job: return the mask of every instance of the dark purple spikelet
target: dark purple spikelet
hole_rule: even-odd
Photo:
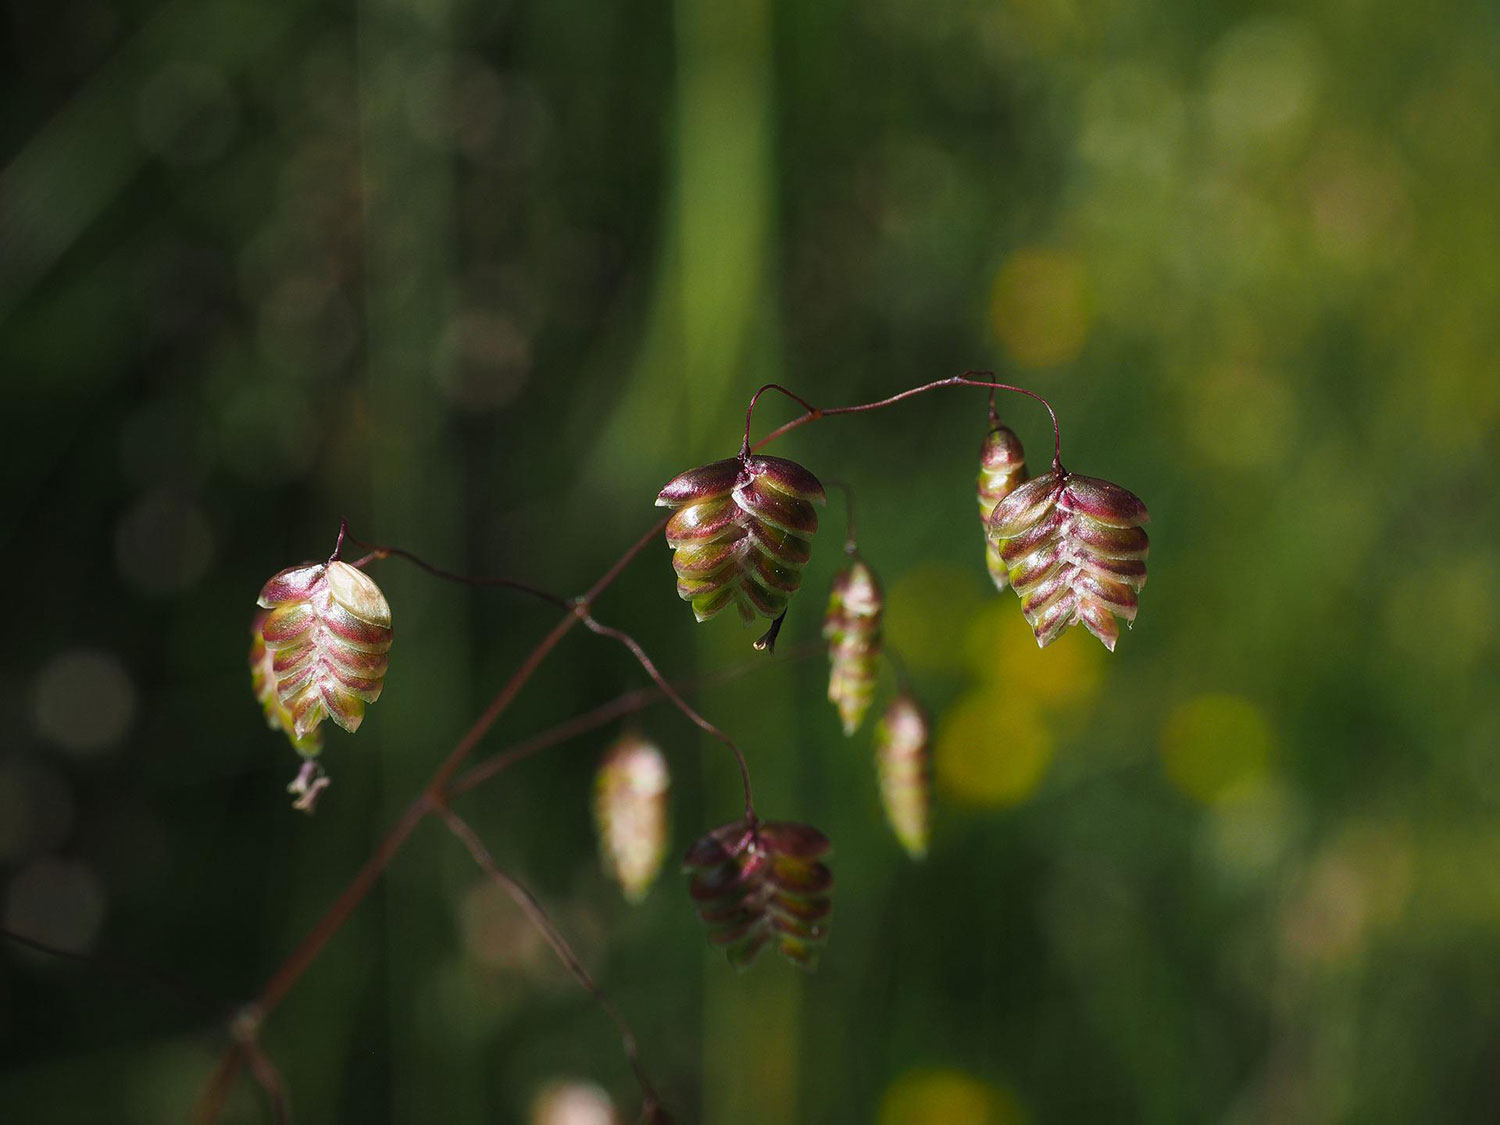
[[[724,947],[730,962],[741,969],[749,966],[768,943],[774,941],[783,957],[804,968],[813,969],[827,932],[831,908],[832,873],[820,860],[832,847],[825,836],[812,826],[790,822],[756,822],[740,820],[712,831],[692,846],[683,862],[691,877],[689,890],[712,943]]]
[[[873,699],[881,649],[882,590],[874,573],[862,559],[855,558],[834,578],[822,633],[829,644],[830,670],[828,698],[838,709],[845,734],[850,736],[861,723]]]
[[[997,505],[1027,479],[1027,472],[1022,444],[1014,432],[1002,424],[996,424],[986,435],[980,451],[980,468],[977,481],[977,496],[981,520],[987,531],[989,520]],[[1010,582],[997,543],[986,534],[985,558],[987,569],[997,589],[1004,592]]]
[[[1023,484],[998,505],[990,518],[989,535],[997,543],[1011,583],[1041,647],[1051,644],[1068,626],[1081,623],[1113,652],[1119,635],[1115,617],[1133,623],[1138,609],[1138,592],[1145,583],[1149,539],[1142,526],[1150,518],[1142,501],[1124,488],[1100,479],[1051,471]]]
[[[747,625],[757,614],[774,620],[785,612],[790,596],[800,587],[802,569],[810,559],[811,539],[819,524],[815,504],[827,503],[823,487],[816,477],[796,463],[781,458],[753,456],[721,460],[678,475],[661,490],[655,504],[675,509],[666,529],[681,598],[690,602],[697,619],[703,622],[733,603]]]

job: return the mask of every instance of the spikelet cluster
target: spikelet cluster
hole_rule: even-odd
[[[321,730],[315,730],[303,737],[296,734],[292,714],[277,696],[273,655],[266,645],[262,630],[268,611],[258,608],[251,621],[252,642],[249,653],[249,662],[253,694],[262,707],[268,728],[284,733],[296,751],[304,757],[313,757],[321,751],[323,743]]]
[[[875,749],[880,796],[885,815],[902,847],[914,859],[923,858],[927,852],[930,830],[930,798],[931,774],[929,721],[923,708],[909,692],[903,691],[888,704],[876,726]]]
[[[638,735],[626,734],[608,749],[596,773],[594,792],[594,814],[602,864],[607,874],[620,885],[627,900],[635,904],[643,900],[657,877],[667,847],[667,812],[670,777],[665,758],[656,746]]]
[[[1009,427],[997,423],[986,436],[980,450],[980,467],[977,480],[977,496],[981,522],[986,527],[985,558],[987,569],[997,589],[1004,592],[1009,583],[1005,566],[1001,558],[998,544],[987,535],[989,520],[996,506],[1026,480],[1027,472],[1023,447],[1018,437]]]
[[[689,890],[712,943],[723,946],[731,963],[742,969],[752,963],[766,945],[774,941],[781,955],[804,968],[813,968],[826,936],[831,907],[832,873],[820,860],[830,849],[828,838],[811,826],[789,822],[756,822],[740,820],[712,831],[692,846],[683,863],[691,875]]]
[[[293,739],[311,737],[326,717],[352,733],[361,725],[366,704],[380,698],[392,639],[390,607],[378,586],[362,571],[340,561],[287,568],[271,578],[260,592],[258,604],[268,612],[260,622],[260,635],[270,656],[269,678],[278,704],[289,714]]]
[[[1041,647],[1049,645],[1069,626],[1081,623],[1113,652],[1118,636],[1117,618],[1132,623],[1138,608],[1137,594],[1145,582],[1149,539],[1142,526],[1149,518],[1144,504],[1132,493],[1110,482],[1053,470],[1020,486],[996,507],[989,522],[989,536],[997,544],[1011,584],[1022,601],[1023,611]]]
[[[845,734],[850,736],[859,726],[873,701],[881,648],[882,590],[874,573],[862,559],[854,558],[835,576],[822,633],[829,644],[830,670],[828,698],[837,707]]]
[[[690,602],[698,621],[706,620],[732,604],[747,624],[758,614],[773,620],[785,612],[790,596],[800,587],[802,570],[810,558],[811,539],[819,524],[815,504],[827,503],[823,487],[814,475],[794,462],[780,458],[752,456],[718,461],[678,475],[659,492],[656,505],[676,509],[666,527],[666,538],[673,551],[679,597]]]

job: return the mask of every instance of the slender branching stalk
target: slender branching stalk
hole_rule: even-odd
[[[401,558],[440,578],[472,585],[513,588],[567,610],[536,644],[454,746],[332,904],[268,979],[256,997],[240,1009],[231,1022],[231,1041],[197,1104],[194,1120],[202,1125],[215,1121],[240,1070],[246,1066],[266,1094],[277,1122],[289,1119],[284,1086],[258,1042],[260,1028],[344,925],[418,826],[429,814],[436,815],[464,842],[481,866],[511,893],[581,983],[600,1000],[619,1027],[649,1109],[655,1105],[655,1094],[640,1068],[633,1036],[617,1009],[604,997],[528,892],[496,867],[478,837],[448,806],[449,799],[498,774],[510,764],[590,727],[593,716],[648,703],[644,694],[624,704],[617,700],[535,739],[501,752],[461,777],[458,772],[552,651],[579,624],[602,636],[617,640],[631,652],[656,685],[654,698],[666,698],[700,728],[729,746],[741,771],[748,824],[756,824],[748,767],[742,753],[730,738],[691,707],[629,634],[598,622],[591,614],[594,603],[667,525],[663,517],[631,545],[584,594],[570,599],[509,578],[473,579],[435,567],[401,548],[368,544],[350,535],[342,522],[330,562],[341,561],[346,539],[369,552],[353,566],[393,557]],[[969,371],[871,402],[823,409],[779,384],[765,384],[750,398],[740,454],[742,460],[789,432],[823,418],[883,409],[929,391],[952,387],[985,388],[992,392],[1002,390],[1031,397],[1046,407],[1054,427],[1053,469],[1062,477],[1060,425],[1048,400],[1029,389],[993,381],[992,372]],[[752,444],[751,431],[756,403],[766,390],[775,390],[799,403],[806,411]],[[781,617],[756,646],[771,648]],[[853,543],[853,512],[850,504],[848,542]]]

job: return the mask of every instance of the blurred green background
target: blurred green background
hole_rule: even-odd
[[[841,736],[817,658],[771,666],[695,697],[748,751],[763,814],[818,824],[836,843],[836,926],[815,976],[769,958],[738,976],[705,944],[674,865],[637,909],[598,873],[587,804],[609,728],[518,766],[460,803],[504,866],[534,889],[636,1025],[647,1065],[682,1122],[1488,1122],[1500,1115],[1500,717],[1497,713],[1496,428],[1500,399],[1500,13],[1482,0],[1144,4],[1130,0],[609,2],[9,0],[0,16],[0,336],[6,644],[0,662],[0,914],[6,927],[91,959],[0,951],[0,1117],[9,1122],[184,1121],[223,1044],[222,1014],[257,991],[557,612],[508,593],[447,587],[394,560],[371,568],[393,604],[398,636],[386,692],[355,739],[330,732],[331,789],[311,820],[288,808],[294,756],[262,723],[244,672],[249,610],[267,575],[329,551],[339,522],[450,567],[580,592],[655,518],[654,491],[681,469],[734,452],[748,393],[773,378],[828,406],[865,400],[978,366],[1036,387],[1059,407],[1069,467],[1124,483],[1151,506],[1153,553],[1139,624],[1112,658],[1080,629],[1043,654],[985,575],[972,491],[985,395],[943,390],[895,410],[803,428],[775,450],[858,487],[862,547],[889,588],[888,632],[937,718],[935,847],[922,866],[905,859],[880,819],[867,735]],[[595,1082],[629,1115],[637,1100],[612,1029],[448,834],[429,823],[264,1030],[300,1122],[526,1122],[550,1082]],[[723,618],[695,627],[660,547],[648,550],[598,606],[677,677],[744,661],[754,634]],[[484,743],[493,751],[645,681],[617,645],[570,636]],[[672,856],[739,811],[733,763],[672,710],[639,717],[674,769]],[[782,646],[815,638],[842,523],[834,501]],[[1050,429],[1034,402],[1000,404],[1042,467]],[[223,1120],[268,1120],[254,1087],[242,1080]],[[768,397],[759,433],[795,409]]]

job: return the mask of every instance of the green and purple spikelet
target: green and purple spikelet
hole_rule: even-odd
[[[931,784],[930,727],[925,711],[909,692],[903,691],[889,703],[876,726],[874,744],[880,795],[886,817],[902,847],[914,859],[922,859],[927,852],[930,830],[930,794]]]
[[[1149,539],[1142,526],[1150,518],[1142,501],[1130,492],[1107,481],[1054,470],[1035,478],[1015,490],[996,507],[989,521],[989,537],[995,542],[1026,617],[1041,647],[1049,645],[1069,626],[1081,623],[1112,652],[1119,636],[1115,617],[1133,623],[1138,607],[1138,592],[1145,583]]]
[[[782,955],[802,968],[813,969],[827,934],[833,878],[827,866],[819,861],[831,850],[828,838],[811,826],[790,822],[755,822],[740,820],[710,832],[691,847],[683,862],[691,876],[689,891],[711,942],[724,948],[730,962],[740,968],[748,967],[772,940]]]
[[[997,505],[1026,480],[1027,473],[1023,448],[1018,436],[1009,428],[997,422],[985,437],[980,454],[980,468],[977,480],[977,496],[981,521],[987,532],[990,519]],[[997,589],[1004,592],[1009,582],[998,544],[985,534],[985,558],[987,569]]]
[[[718,461],[681,474],[661,489],[655,504],[675,510],[666,527],[680,597],[690,602],[697,620],[704,621],[733,604],[747,625],[758,614],[775,620],[785,612],[790,596],[800,587],[802,570],[810,558],[811,539],[819,524],[815,504],[827,503],[824,489],[816,477],[796,463],[781,458],[752,456]]]
[[[392,638],[390,607],[378,586],[361,570],[340,561],[287,568],[271,578],[261,590],[257,604],[268,611],[260,622],[260,635],[270,656],[269,675],[277,702],[290,715],[292,741],[311,737],[326,717],[352,733],[361,725],[366,704],[377,700],[381,694]]]
[[[856,557],[834,578],[822,634],[829,644],[830,670],[828,698],[837,707],[845,734],[851,736],[863,720],[873,699],[881,648],[882,590],[874,573],[864,561]]]
[[[670,776],[664,756],[654,744],[635,734],[627,734],[618,739],[605,754],[595,778],[594,811],[601,858],[606,873],[621,886],[626,899],[633,904],[643,900],[657,877],[667,846],[667,811]]]

